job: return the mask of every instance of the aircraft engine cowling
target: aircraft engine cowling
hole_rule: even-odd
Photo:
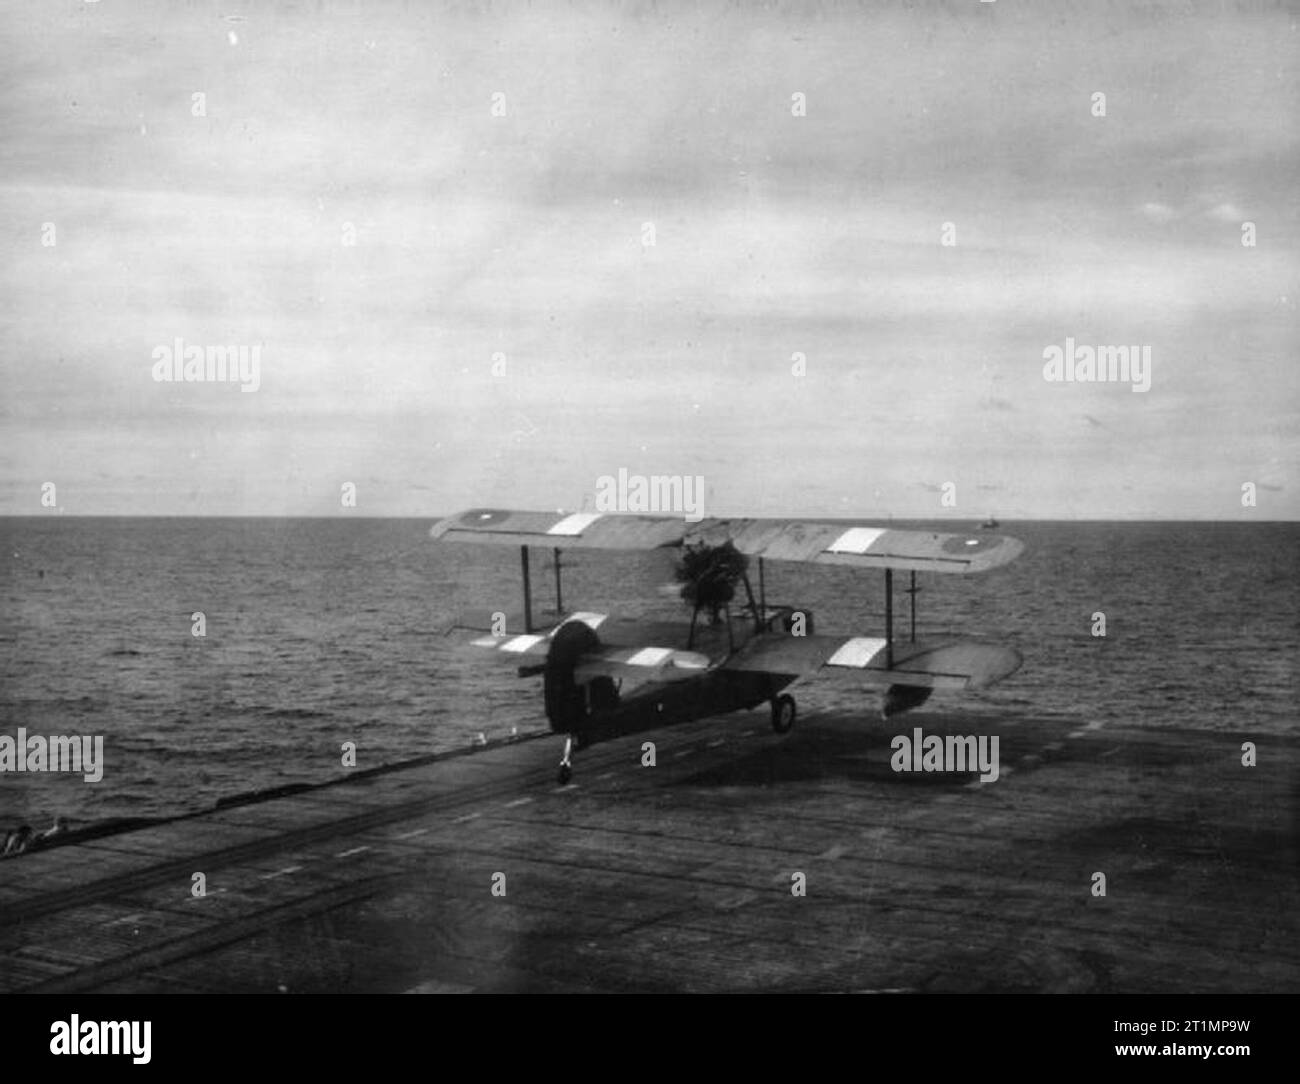
[[[902,685],[895,684],[888,687],[883,699],[882,709],[882,717],[887,718],[918,707],[926,702],[933,691],[931,687]]]
[[[580,657],[599,648],[600,642],[594,630],[581,620],[574,620],[566,623],[555,633],[548,651],[543,672],[543,687],[546,715],[554,732],[572,732],[580,726],[587,713],[585,691],[574,679],[574,673]]]

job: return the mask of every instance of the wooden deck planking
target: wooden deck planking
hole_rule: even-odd
[[[1241,769],[1235,736],[1098,728],[1069,739],[1061,722],[916,715],[882,726],[821,712],[784,741],[762,732],[740,738],[753,720],[710,720],[656,733],[658,768],[640,767],[641,736],[581,751],[572,788],[553,783],[556,741],[522,742],[192,817],[91,844],[27,856],[0,866],[0,909],[28,896],[129,875],[118,899],[59,900],[56,914],[31,916],[0,940],[4,989],[41,989],[53,973],[76,985],[79,966],[105,990],[522,989],[584,990],[851,989],[1155,991],[1300,990],[1293,741],[1272,739],[1258,768]],[[929,733],[999,733],[1004,776],[996,782],[890,770],[888,737],[918,727]],[[139,935],[94,923],[120,905],[142,907]],[[208,899],[189,900],[189,878],[174,871],[186,854],[208,876]],[[90,926],[81,956],[43,950]],[[808,897],[790,896],[790,873],[807,874]],[[1108,874],[1107,898],[1089,893],[1093,870]],[[491,876],[506,873],[507,897],[491,896]]]

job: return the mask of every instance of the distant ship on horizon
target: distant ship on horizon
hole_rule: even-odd
[[[999,522],[991,513],[988,518],[981,524],[981,529],[994,529],[1000,526]]]

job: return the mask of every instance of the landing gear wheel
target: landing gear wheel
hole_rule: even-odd
[[[558,781],[560,785],[567,785],[571,779],[572,773],[571,765],[561,764],[558,770]]]
[[[797,711],[794,699],[789,694],[784,694],[771,700],[771,714],[773,730],[778,734],[784,734],[790,731],[796,719]]]

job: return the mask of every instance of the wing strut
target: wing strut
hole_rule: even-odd
[[[531,633],[533,628],[532,618],[529,555],[529,546],[521,545],[520,550],[523,587],[525,633]]]
[[[910,586],[906,590],[910,597],[911,605],[910,609],[911,613],[910,638],[911,642],[915,642],[916,614],[916,595],[920,589],[916,584],[916,571],[910,572]]]
[[[561,616],[564,612],[562,596],[561,567],[561,548],[554,548],[553,552],[554,556],[554,565],[556,588],[556,614]]]
[[[893,669],[893,640],[892,633],[893,611],[893,568],[885,568],[885,621],[886,643],[886,669]]]
[[[754,621],[754,630],[756,634],[762,632],[762,626],[758,602],[756,599],[746,570],[742,572],[742,577],[748,600],[748,606]]]

